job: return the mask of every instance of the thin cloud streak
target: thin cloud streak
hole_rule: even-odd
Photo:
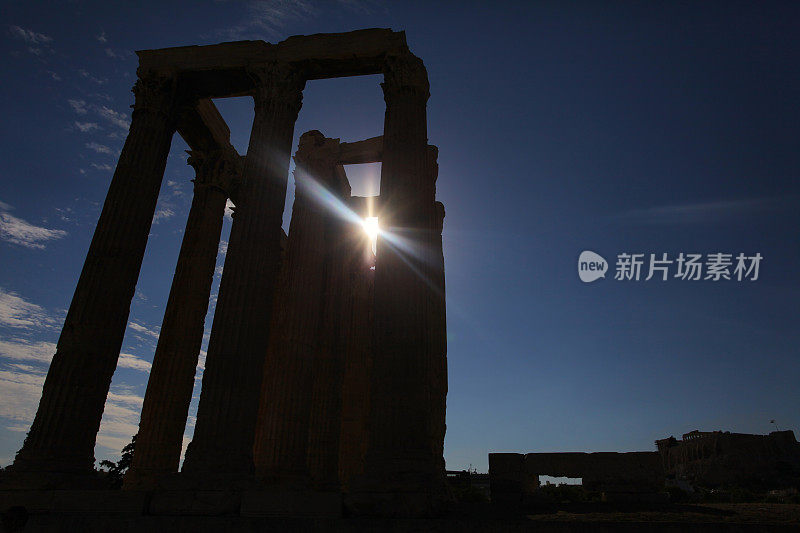
[[[722,220],[737,216],[741,216],[783,209],[796,202],[798,198],[785,197],[775,198],[759,198],[739,200],[720,200],[708,202],[677,204],[630,210],[614,216],[612,218],[628,222],[656,224],[681,224],[704,223]]]
[[[33,249],[44,249],[46,241],[56,240],[62,238],[67,235],[67,231],[61,230],[44,228],[30,223],[9,213],[11,206],[0,202],[0,239],[10,243]]]

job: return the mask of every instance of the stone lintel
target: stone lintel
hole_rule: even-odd
[[[352,196],[348,199],[348,203],[351,210],[359,216],[363,218],[378,216],[380,200],[380,196]]]
[[[340,143],[340,150],[339,163],[343,165],[372,163],[381,162],[383,158],[383,136],[379,136],[368,139],[350,143]]]
[[[178,122],[178,132],[192,150],[203,151],[209,151],[231,147],[230,138],[230,129],[214,104],[210,99],[200,99],[194,107],[185,111]]]
[[[300,70],[306,79],[319,79],[359,75],[378,74],[382,72],[387,54],[398,54],[407,51],[405,32],[395,32],[390,29],[368,29],[342,33],[330,33],[305,36],[294,36],[275,44],[259,41],[242,41],[203,46],[189,46],[137,51],[141,69],[146,70],[176,70],[180,78],[199,96],[218,97],[246,95],[252,88],[252,82],[244,73],[246,66],[269,61],[285,62]]]

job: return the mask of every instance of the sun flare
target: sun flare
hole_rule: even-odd
[[[377,237],[380,232],[380,230],[377,217],[368,217],[363,220],[362,224],[365,232],[369,237],[373,242]]]

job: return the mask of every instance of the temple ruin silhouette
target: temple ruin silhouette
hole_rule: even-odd
[[[3,483],[21,490],[89,488],[94,481],[95,441],[123,338],[173,135],[177,131],[190,147],[188,163],[195,169],[194,194],[148,382],[132,465],[124,480],[125,505],[136,508],[137,494],[151,494],[140,503],[148,513],[200,514],[341,513],[342,499],[352,514],[416,516],[436,513],[447,500],[443,454],[447,384],[443,253],[441,235],[445,208],[436,200],[437,148],[428,144],[426,110],[430,90],[425,66],[409,49],[403,32],[374,28],[346,33],[291,37],[277,44],[251,41],[140,51],[131,124],[46,379],[35,420]],[[303,133],[295,158],[296,191],[288,237],[281,230],[294,129],[306,80],[382,73],[386,107],[383,136],[349,144],[314,131]],[[211,331],[194,434],[179,472],[182,442],[203,335],[226,200],[235,203],[232,228]],[[247,154],[239,155],[230,142],[230,132],[211,98],[252,96],[255,112]],[[380,197],[353,198],[343,164],[381,162]],[[382,230],[375,255],[360,223],[364,216],[378,216]],[[86,501],[86,512],[103,504]]]

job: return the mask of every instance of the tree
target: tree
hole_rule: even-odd
[[[101,467],[109,468],[108,475],[112,488],[121,488],[123,477],[127,471],[131,464],[135,448],[136,441],[138,434],[133,436],[130,443],[123,447],[119,461],[115,463],[108,460],[104,460],[99,463]]]

